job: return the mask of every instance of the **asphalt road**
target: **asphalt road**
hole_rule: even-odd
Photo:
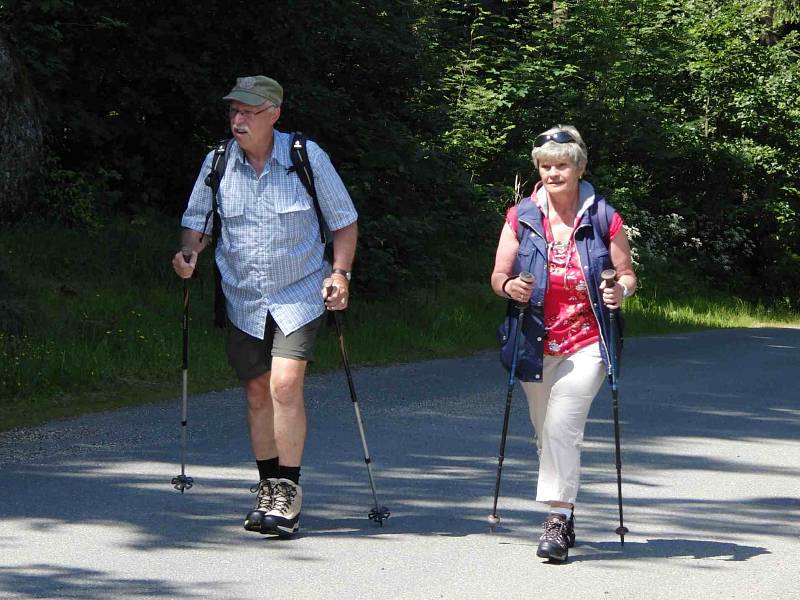
[[[466,358],[355,370],[354,375],[373,459],[379,498],[393,513],[383,528],[365,518],[372,502],[345,377],[339,372],[308,378],[309,437],[303,466],[304,504],[301,534],[289,542],[243,531],[242,520],[255,499],[249,491],[256,475],[247,440],[242,392],[234,390],[191,398],[188,472],[196,485],[181,496],[169,483],[179,471],[179,402],[99,414],[0,435],[0,598],[175,598],[382,599],[586,598],[711,599],[756,597],[760,600],[799,598],[800,543],[800,329],[752,329],[627,339],[621,385],[625,524],[630,530],[623,550],[614,532],[618,524],[610,397],[605,388],[595,401],[587,428],[582,487],[576,512],[577,543],[565,565],[551,565],[534,556],[544,508],[534,502],[536,459],[522,391],[515,396],[498,513],[503,521],[494,534],[488,528],[507,379],[494,352]]]

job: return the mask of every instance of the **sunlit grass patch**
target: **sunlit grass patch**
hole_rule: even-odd
[[[45,226],[0,231],[0,283],[7,287],[0,295],[15,306],[14,320],[0,321],[0,430],[86,412],[178,397],[180,393],[182,284],[169,267],[177,236],[173,223],[155,219],[138,226],[118,223],[92,236]],[[360,298],[356,289],[345,317],[345,339],[352,364],[375,365],[461,355],[497,348],[496,331],[505,313],[505,301],[495,296],[488,286],[488,261],[473,259],[458,273],[425,289],[409,289],[378,301]],[[710,293],[682,297],[657,293],[651,282],[625,303],[626,336],[647,335],[712,328],[764,326],[800,326],[800,314]],[[202,278],[190,281],[190,317],[189,393],[238,386],[224,355],[222,333],[212,326],[213,285],[211,280],[210,253],[204,253],[201,268]],[[312,373],[340,367],[340,360],[333,328],[322,328]],[[30,239],[48,239],[49,243],[37,248],[36,260],[30,259]]]

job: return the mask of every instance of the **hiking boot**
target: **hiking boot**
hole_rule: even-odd
[[[298,531],[302,500],[302,487],[288,479],[278,479],[274,489],[272,509],[268,511],[261,521],[261,533],[268,534],[276,534],[282,536],[288,536]]]
[[[550,513],[547,517],[543,524],[543,533],[540,538],[537,553],[538,557],[560,562],[566,561],[568,555],[568,550],[570,546],[570,537],[569,533],[570,527],[569,522],[565,515],[558,513]]]
[[[246,530],[262,533],[262,523],[266,514],[271,511],[274,505],[276,484],[278,483],[278,479],[273,478],[271,479],[263,479],[257,484],[252,487],[250,491],[257,494],[257,499],[255,508],[247,514],[244,524]]]

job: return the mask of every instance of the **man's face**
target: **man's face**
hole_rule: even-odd
[[[240,146],[245,149],[253,148],[271,138],[273,126],[280,115],[280,108],[270,102],[266,102],[260,105],[250,105],[234,100],[229,104],[229,116],[231,131]]]

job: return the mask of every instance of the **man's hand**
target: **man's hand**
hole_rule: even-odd
[[[197,252],[192,251],[189,255],[189,253],[185,254],[183,249],[176,253],[172,260],[172,267],[181,279],[190,279],[196,266],[198,256]],[[186,259],[187,255],[189,258],[188,263]]]
[[[343,310],[347,308],[349,296],[349,282],[345,276],[339,273],[333,273],[332,275],[324,279],[321,292],[325,305],[328,310]]]

